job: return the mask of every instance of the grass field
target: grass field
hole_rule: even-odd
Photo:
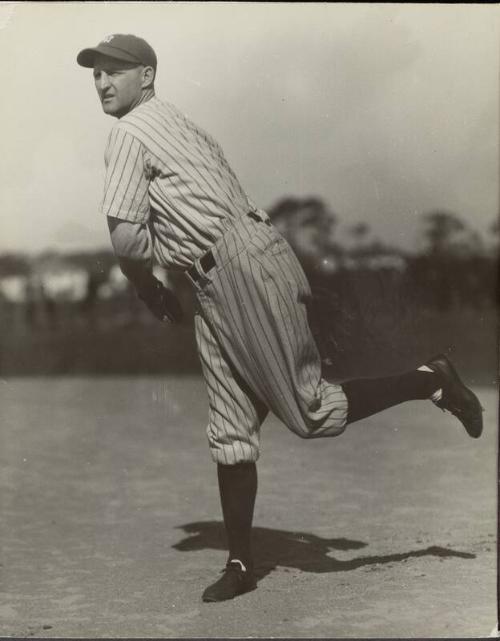
[[[332,440],[300,441],[273,417],[263,425],[254,539],[259,581],[257,590],[225,604],[203,604],[200,593],[215,577],[226,561],[214,466],[209,458],[204,432],[206,405],[203,383],[198,377],[168,378],[156,377],[104,378],[3,378],[0,382],[2,417],[0,437],[1,525],[3,590],[0,599],[1,636],[20,637],[467,637],[488,636],[496,621],[496,491],[497,395],[493,387],[476,388],[485,409],[485,434],[477,441],[470,439],[455,420],[424,401],[398,407],[349,427],[343,435]]]

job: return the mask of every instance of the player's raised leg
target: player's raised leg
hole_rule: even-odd
[[[471,437],[477,438],[481,435],[483,427],[482,408],[476,395],[462,382],[452,364],[445,355],[441,354],[433,358],[425,365],[414,371],[395,376],[372,379],[354,380],[341,384],[348,400],[348,412],[347,423],[349,424],[393,406],[409,400],[430,399],[439,407],[450,412],[459,419]]]

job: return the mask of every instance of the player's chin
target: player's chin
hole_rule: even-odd
[[[116,115],[119,110],[118,106],[116,104],[115,105],[113,100],[106,100],[106,99],[101,102],[102,106],[103,112],[109,115]]]

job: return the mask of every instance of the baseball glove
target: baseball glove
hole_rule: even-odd
[[[182,321],[183,317],[183,312],[181,306],[177,297],[173,291],[163,285],[164,284],[153,276],[150,284],[137,292],[139,297],[146,305],[156,318],[162,322],[169,323],[178,323]]]

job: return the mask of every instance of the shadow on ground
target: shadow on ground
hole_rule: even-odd
[[[367,546],[366,542],[341,538],[323,538],[313,534],[302,532],[296,532],[260,527],[254,527],[253,532],[253,542],[256,559],[256,572],[258,579],[263,578],[278,566],[292,568],[307,572],[321,573],[350,571],[365,566],[403,562],[411,558],[430,556],[445,558],[454,557],[468,559],[476,558],[475,554],[453,550],[445,547],[435,546],[386,555],[360,556],[347,560],[339,560],[329,554],[334,551],[344,552],[363,548]],[[206,549],[227,550],[224,526],[222,522],[214,521],[199,521],[177,527],[189,535],[171,547],[177,550],[184,552]]]

